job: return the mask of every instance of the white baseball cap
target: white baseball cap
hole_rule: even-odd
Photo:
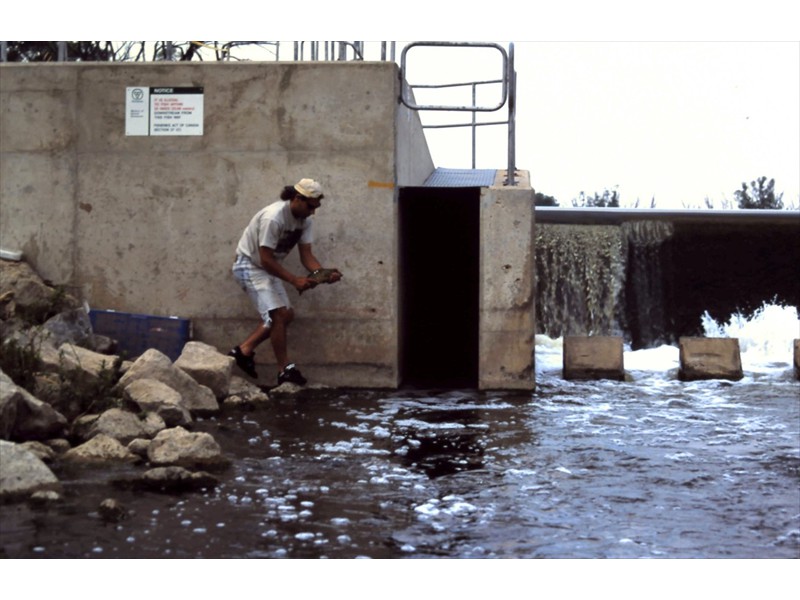
[[[295,190],[305,197],[315,199],[324,195],[320,183],[312,179],[306,178],[302,178],[294,187]]]

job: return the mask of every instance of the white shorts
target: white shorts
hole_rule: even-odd
[[[242,288],[249,296],[260,314],[265,325],[270,328],[272,320],[269,313],[273,310],[283,307],[290,308],[291,306],[283,281],[279,278],[271,275],[261,268],[253,264],[248,257],[238,254],[232,269],[235,278]]]

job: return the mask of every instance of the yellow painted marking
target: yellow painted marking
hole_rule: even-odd
[[[394,188],[394,182],[381,182],[369,180],[368,183],[368,187],[377,188],[390,188],[388,189]]]

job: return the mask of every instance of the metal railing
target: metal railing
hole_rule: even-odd
[[[465,123],[423,125],[423,128],[436,129],[466,127],[471,128],[472,140],[472,169],[476,169],[477,127],[496,125],[508,125],[508,153],[506,185],[517,186],[515,159],[516,72],[514,68],[514,43],[509,44],[508,52],[500,45],[492,43],[442,42],[413,42],[405,47],[401,54],[401,79],[403,83],[401,94],[401,102],[410,109],[420,111],[471,112],[471,122]],[[489,48],[498,50],[502,57],[501,77],[496,79],[443,84],[408,84],[407,53],[415,47],[440,47]],[[408,92],[417,89],[445,89],[455,87],[471,87],[472,105],[418,104]],[[482,106],[477,103],[477,86],[501,85],[501,96],[497,104]],[[478,121],[477,114],[483,112],[494,112],[508,105],[508,119],[499,121]]]

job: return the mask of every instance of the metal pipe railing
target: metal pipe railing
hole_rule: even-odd
[[[492,43],[426,42],[413,42],[405,47],[401,54],[401,79],[403,84],[400,101],[410,109],[418,111],[428,110],[432,111],[471,112],[471,121],[467,123],[423,125],[424,128],[470,127],[472,138],[472,168],[476,169],[477,127],[488,125],[500,125],[504,124],[508,126],[507,163],[507,175],[504,184],[513,186],[517,184],[515,158],[516,72],[514,68],[514,46],[510,44],[508,54],[503,47]],[[421,84],[413,85],[408,82],[406,57],[409,51],[417,46],[436,47],[448,47],[491,48],[499,50],[503,59],[502,77],[498,79],[445,84]],[[440,89],[471,86],[472,90],[472,104],[468,106],[424,104],[419,104],[407,94],[407,90],[422,89]],[[477,85],[502,85],[501,98],[494,106],[477,106]],[[477,122],[477,112],[495,112],[505,105],[508,105],[508,117],[506,121]]]

